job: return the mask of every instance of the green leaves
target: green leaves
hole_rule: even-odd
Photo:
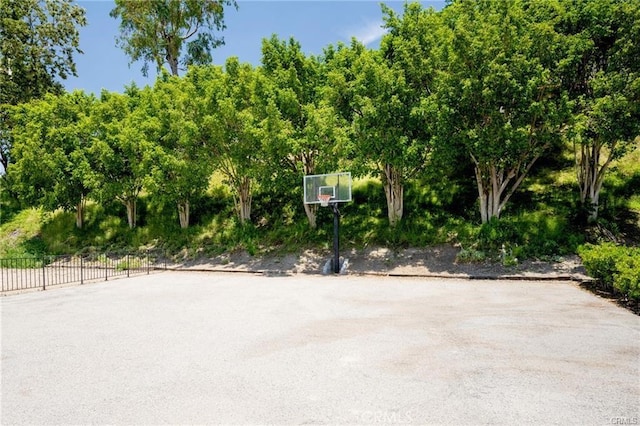
[[[47,95],[41,100],[35,100],[14,108],[12,112],[12,118],[15,124],[13,135],[15,139],[13,153],[15,162],[9,170],[14,185],[13,190],[19,194],[22,200],[30,205],[42,205],[49,209],[63,208],[67,210],[75,209],[91,191],[88,170],[90,169],[88,156],[91,131],[87,125],[87,121],[96,102],[95,98],[79,91],[58,96]]]
[[[557,24],[558,32],[562,34],[565,48],[565,53],[559,69],[563,79],[564,87],[573,102],[573,128],[569,135],[575,147],[581,196],[581,201],[591,209],[590,220],[596,220],[598,213],[598,200],[604,177],[613,160],[618,159],[627,152],[640,132],[640,65],[637,59],[640,55],[640,47],[637,42],[640,38],[640,10],[635,0],[611,1],[581,0],[573,4],[569,4],[563,17]]]
[[[235,0],[156,0],[150,1],[116,0],[116,7],[111,11],[110,16],[121,19],[120,28],[121,34],[117,43],[134,62],[140,60],[144,62],[142,72],[146,76],[148,72],[148,64],[155,62],[158,72],[166,62],[172,75],[177,75],[181,65],[185,67],[193,64],[197,65],[210,63],[212,59],[210,51],[224,43],[224,38],[213,35],[214,31],[225,30],[224,17],[224,9],[228,6],[238,7]]]
[[[138,196],[151,169],[151,165],[154,161],[155,145],[154,141],[159,137],[157,120],[149,116],[151,89],[147,88],[140,90],[133,85],[128,87],[124,94],[103,92],[101,98],[92,115],[93,138],[90,151],[92,164],[91,185],[97,197],[102,200],[118,200],[127,207],[130,227],[135,227],[135,204]]]
[[[350,47],[341,46],[333,53],[329,65],[329,83],[325,90],[325,94],[346,123],[350,124],[349,131],[350,143],[345,151],[350,160],[349,169],[356,175],[376,174],[381,177],[386,194],[390,224],[395,225],[403,216],[403,187],[405,180],[414,177],[425,165],[429,147],[421,121],[420,114],[416,112],[420,104],[419,98],[408,83],[403,70],[378,51],[368,50],[354,40]]]
[[[250,220],[252,194],[259,189],[299,200],[300,175],[348,169],[356,176],[381,176],[392,225],[402,218],[404,187],[408,181],[430,175],[441,179],[474,171],[482,221],[497,217],[539,158],[568,139],[578,148],[582,197],[596,203],[605,169],[631,147],[640,130],[640,12],[633,0],[513,0],[457,0],[438,12],[415,3],[405,5],[402,16],[382,6],[387,33],[375,51],[356,41],[327,47],[321,56],[306,55],[297,40],[274,37],[262,41],[262,67],[255,67],[231,57],[223,67],[200,65],[211,61],[211,49],[221,42],[212,32],[224,29],[224,9],[235,1],[177,0],[138,1],[118,0],[111,15],[121,19],[121,45],[132,58],[161,66],[166,62],[171,72],[163,71],[153,88],[128,87],[123,95],[106,92],[83,111],[73,105],[85,105],[81,97],[66,96],[18,109],[0,106],[0,146],[6,154],[14,139],[9,130],[17,124],[16,184],[28,202],[71,206],[73,181],[87,186],[82,193],[104,200],[119,199],[135,219],[135,199],[143,190],[161,205],[177,204],[182,226],[188,224],[189,206],[203,194],[213,170],[221,172],[235,195],[240,221]],[[19,38],[2,40],[3,54],[18,54],[21,41],[28,45],[38,36],[68,40],[59,31],[70,33],[81,16],[65,2],[38,3],[42,8],[33,11],[12,0],[0,0],[22,18],[4,17],[2,30]],[[50,77],[59,69],[72,73],[69,63],[43,56],[45,66],[25,69],[20,78],[42,78],[44,91],[58,88]],[[3,55],[0,76],[7,81],[1,96],[24,95],[13,84]],[[66,11],[71,18],[57,27],[43,18]],[[315,223],[315,210],[308,206],[304,208],[312,227]],[[43,171],[37,180],[28,173],[38,167]],[[183,78],[177,78],[179,68],[191,65]],[[74,150],[81,140],[86,149]]]
[[[277,109],[283,131],[275,141],[278,145],[276,151],[280,156],[278,160],[282,165],[282,174],[289,172],[295,174],[295,179],[299,181],[303,175],[327,172],[338,167],[335,157],[339,147],[344,145],[344,133],[331,104],[327,102],[323,94],[324,84],[326,80],[327,66],[325,59],[320,57],[307,56],[302,52],[300,44],[292,38],[287,41],[279,40],[275,35],[262,41],[262,58],[264,75],[273,87],[273,100],[271,104]]]
[[[549,55],[558,49],[545,49],[550,40],[555,41],[551,27],[535,21],[534,17],[547,16],[551,5],[532,2],[458,1],[441,11],[444,25],[440,30],[446,43],[444,47],[432,50],[435,55],[441,55],[437,62],[440,69],[436,74],[437,103],[444,105],[442,114],[451,114],[438,120],[444,125],[437,130],[449,136],[446,150],[463,149],[475,164],[483,223],[492,217],[498,217],[508,199],[517,188],[538,158],[554,143],[560,140],[562,127],[567,118],[567,102],[560,92],[561,81],[556,69],[560,56]]]
[[[16,104],[43,96],[47,92],[61,93],[61,86],[55,79],[60,78],[65,79],[69,73],[75,75],[74,53],[80,53],[78,27],[86,24],[84,10],[69,0],[48,1],[28,0],[0,0],[0,88],[0,103]]]
[[[0,0],[0,163],[5,170],[9,168],[13,139],[11,134],[12,124],[5,105],[14,105],[34,99],[43,97],[47,93],[62,93],[62,86],[57,79],[65,79],[69,74],[76,75],[73,57],[74,53],[80,53],[78,27],[86,24],[84,9],[73,4],[71,0],[49,0],[45,1],[31,0]]]

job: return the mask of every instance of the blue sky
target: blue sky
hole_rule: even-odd
[[[259,65],[261,40],[276,34],[282,39],[295,38],[307,54],[321,54],[323,47],[342,41],[347,43],[353,36],[372,47],[376,47],[383,33],[381,28],[382,16],[379,1],[363,0],[355,1],[312,1],[306,0],[286,1],[260,0],[246,1],[238,0],[239,10],[228,9],[225,18],[227,28],[223,33],[226,44],[212,51],[214,63],[222,65],[229,56],[237,56],[241,61]],[[134,81],[139,85],[153,84],[155,77],[155,65],[150,65],[149,78],[144,78],[141,71],[142,63],[129,64],[129,59],[115,43],[119,21],[108,16],[115,3],[110,0],[77,0],[78,4],[86,10],[88,25],[80,29],[80,47],[85,54],[75,56],[78,77],[70,77],[62,83],[69,90],[80,89],[98,94],[103,89],[121,92],[124,86]],[[439,9],[444,6],[445,0],[422,1],[423,6]],[[403,9],[404,1],[385,1],[386,5],[399,12]]]

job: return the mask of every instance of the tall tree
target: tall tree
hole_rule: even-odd
[[[46,93],[62,93],[62,86],[57,79],[65,79],[69,74],[77,75],[73,58],[74,53],[80,53],[78,27],[86,25],[85,11],[70,0],[0,0],[0,163],[6,170],[11,160],[11,122],[6,105],[14,105],[41,97]]]
[[[19,194],[22,201],[32,205],[40,205],[52,210],[59,208],[76,211],[76,227],[83,228],[85,204],[90,191],[90,185],[88,180],[90,165],[87,157],[91,136],[90,115],[96,100],[94,96],[77,91],[56,96],[48,94],[42,99],[28,102],[15,107],[12,118],[16,124],[14,131],[15,143],[13,150],[14,162],[9,172],[11,176],[14,190]]]
[[[566,99],[562,95],[560,79],[554,71],[558,58],[553,55],[557,38],[549,24],[535,21],[537,4],[544,6],[545,2],[474,0],[460,0],[449,5],[442,11],[448,30],[442,42],[446,45],[441,51],[443,64],[447,64],[439,76],[438,103],[443,114],[442,127],[449,140],[464,150],[474,163],[481,219],[483,223],[500,216],[505,206],[540,156],[561,139],[561,128],[566,119]],[[531,10],[525,10],[524,4],[530,4]]]
[[[206,71],[193,66],[185,77],[179,78],[166,74],[157,80],[152,93],[153,104],[152,109],[160,127],[158,135],[159,137],[147,186],[157,197],[177,206],[180,226],[185,229],[189,226],[190,212],[193,200],[206,191],[213,168],[211,155],[207,149],[208,135],[203,132],[201,126],[205,94],[195,85],[202,84],[203,76],[206,81],[222,79],[222,73],[218,67],[210,67]]]
[[[223,37],[216,36],[213,32],[225,29],[224,17],[225,7],[230,6],[237,7],[236,0],[115,0],[116,6],[110,13],[112,17],[120,19],[120,36],[117,43],[130,57],[132,61],[142,60],[144,64],[142,71],[146,77],[149,63],[155,63],[158,71],[167,64],[172,75],[178,75],[181,64],[185,67],[192,64],[207,64],[212,61],[211,50],[225,43]]]
[[[326,80],[326,65],[323,58],[312,56],[308,57],[302,52],[300,44],[292,38],[287,41],[281,40],[275,35],[268,39],[262,39],[262,70],[275,86],[275,101],[282,118],[286,121],[289,132],[283,139],[284,144],[279,146],[271,145],[267,148],[273,151],[273,156],[284,168],[293,172],[296,176],[296,180],[300,182],[303,175],[309,175],[337,170],[340,147],[346,142],[344,127],[339,125],[337,116],[332,106],[324,100],[323,91]],[[310,228],[316,228],[317,204],[303,204]]]
[[[226,61],[223,78],[219,81],[210,80],[214,90],[207,90],[207,103],[203,126],[210,138],[210,144],[216,167],[223,175],[233,194],[237,214],[241,224],[251,221],[252,197],[260,178],[265,176],[265,170],[270,169],[268,165],[269,158],[265,154],[264,146],[271,143],[273,135],[280,133],[282,122],[279,118],[279,113],[269,94],[269,82],[260,71],[249,64],[242,64],[234,56]]]
[[[135,228],[137,218],[137,200],[151,169],[157,148],[155,143],[159,138],[159,123],[152,113],[149,87],[142,90],[133,85],[126,88],[125,94],[113,93],[104,90],[92,116],[94,131],[90,150],[91,166],[91,185],[97,196],[103,200],[118,200],[125,206],[129,228]]]
[[[556,28],[566,36],[563,44],[566,53],[561,67],[565,85],[574,103],[574,118],[572,140],[575,150],[576,168],[581,202],[589,210],[588,221],[594,221],[598,216],[600,194],[606,173],[613,161],[623,156],[634,144],[634,140],[640,133],[640,53],[640,7],[636,0],[577,0],[566,4],[567,8]]]
[[[401,220],[404,212],[404,189],[406,180],[412,178],[424,166],[428,152],[419,134],[415,132],[416,128],[412,114],[412,110],[415,105],[411,88],[407,84],[403,72],[387,63],[379,51],[368,50],[354,39],[349,47],[341,46],[331,56],[326,92],[335,107],[350,124],[351,146],[347,151],[354,160],[352,167],[357,175],[376,174],[381,177],[387,202],[389,224],[394,227]]]
[[[462,170],[468,167],[469,157],[456,149],[449,149],[448,143],[449,133],[444,131],[447,116],[446,111],[439,99],[439,92],[447,87],[440,85],[440,76],[449,63],[442,51],[446,48],[447,33],[442,14],[431,8],[425,8],[419,3],[405,3],[402,15],[383,5],[384,22],[388,32],[382,39],[380,45],[381,54],[387,64],[403,76],[407,86],[405,102],[410,108],[410,126],[407,130],[417,139],[414,149],[422,152],[422,158],[425,162],[420,171],[420,178],[435,177],[436,181],[446,185],[442,178],[449,183],[463,175]]]

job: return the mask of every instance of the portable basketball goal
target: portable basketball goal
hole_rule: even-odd
[[[334,273],[340,273],[341,269],[339,251],[339,227],[340,213],[338,208],[338,204],[352,201],[351,190],[352,189],[351,176],[350,172],[343,172],[330,174],[310,175],[304,176],[303,186],[304,190],[304,204],[318,204],[322,207],[327,207],[331,205],[334,216],[334,236],[333,241],[334,255],[331,268]]]

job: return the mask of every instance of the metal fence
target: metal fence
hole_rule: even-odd
[[[47,255],[35,258],[8,258],[0,259],[0,274],[1,292],[39,288],[43,290],[51,286],[73,283],[83,284],[90,281],[106,280],[116,277],[128,277],[132,275],[147,274],[154,270],[165,269],[155,256],[150,253],[120,255],[110,254],[101,254],[77,256],[59,256]]]

